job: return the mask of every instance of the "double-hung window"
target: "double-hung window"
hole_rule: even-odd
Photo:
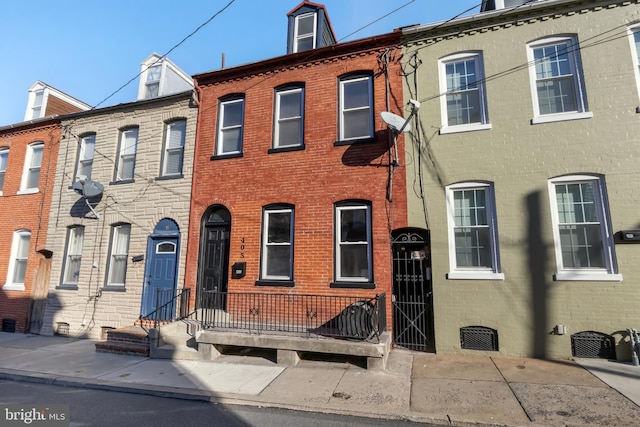
[[[493,185],[489,183],[475,182],[466,182],[446,186],[446,192],[448,219],[450,270],[447,276],[450,279],[488,279],[503,280],[504,276],[500,269],[496,212]]]
[[[579,46],[576,37],[550,37],[528,44],[528,54],[534,112],[532,123],[540,123],[576,119],[588,118],[592,117],[592,113],[588,112],[586,93],[582,71]]]
[[[304,100],[304,89],[301,87],[291,87],[277,90],[275,96],[275,112],[274,133],[273,150],[303,147]]]
[[[162,176],[180,176],[182,173],[184,153],[186,129],[186,120],[177,120],[171,122],[166,125],[165,136],[165,140],[163,156]]]
[[[81,137],[75,176],[76,180],[82,179],[91,180],[91,175],[94,155],[96,135],[94,133]]]
[[[44,101],[44,90],[39,90],[35,92],[34,91],[31,106],[31,115],[30,119],[35,119],[40,118],[44,116],[44,112],[42,109]]]
[[[128,255],[131,226],[130,224],[118,224],[111,227],[111,240],[109,262],[107,282],[106,285],[116,287],[124,287],[126,282],[127,259]]]
[[[218,132],[216,148],[216,156],[242,155],[243,130],[244,126],[244,108],[245,102],[244,97],[235,97],[221,100],[219,105]]]
[[[362,201],[346,201],[335,204],[335,286],[348,285],[359,287],[373,287],[372,251],[371,220],[371,203]]]
[[[161,78],[162,66],[161,64],[157,64],[149,67],[146,72],[145,91],[145,99],[159,96],[160,82]]]
[[[138,127],[123,130],[120,132],[119,153],[115,181],[130,181],[134,179],[134,173],[138,139]]]
[[[0,197],[3,193],[3,185],[5,177],[7,165],[9,150],[9,148],[5,147],[1,147],[0,150]]]
[[[640,99],[640,25],[636,25],[629,28],[629,38],[631,46],[632,54],[632,60],[634,67],[634,74],[636,78],[636,83],[638,94]]]
[[[28,230],[19,230],[13,233],[13,239],[11,248],[10,259],[6,282],[3,288],[5,290],[24,290],[27,263],[29,251],[31,232]]]
[[[65,261],[62,279],[62,285],[67,286],[78,287],[78,278],[79,278],[83,244],[84,230],[84,226],[75,226],[69,228],[67,234],[67,241]]]
[[[441,105],[442,127],[439,133],[470,131],[492,128],[488,121],[486,93],[484,79],[482,56],[480,52],[472,52],[453,55],[439,60],[440,75]]]
[[[556,280],[588,280],[619,281],[623,279],[617,272],[613,239],[604,178],[596,176],[581,175],[559,177],[549,180],[549,188],[555,250],[557,266]]]
[[[351,76],[341,78],[339,82],[339,140],[345,142],[364,139],[370,139],[374,137],[373,102],[372,75],[349,75]]]
[[[284,284],[291,283],[293,279],[293,241],[294,219],[294,209],[291,205],[267,206],[263,211],[263,229],[262,244],[261,277],[261,281],[279,281]]]
[[[44,148],[44,143],[40,142],[36,142],[28,145],[25,161],[25,165],[19,194],[26,194],[38,192],[38,186],[42,163]]]
[[[295,45],[294,52],[299,52],[314,49],[316,46],[316,40],[317,16],[315,12],[307,13],[296,16],[295,21]]]

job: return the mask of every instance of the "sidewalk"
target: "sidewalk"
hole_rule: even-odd
[[[444,356],[396,350],[391,352],[386,372],[371,372],[351,364],[334,362],[302,361],[295,367],[281,367],[266,359],[240,355],[223,356],[215,361],[174,361],[100,353],[95,352],[94,341],[55,336],[51,337],[6,333],[0,333],[0,378],[148,394],[177,398],[274,407],[395,419],[405,419],[454,426],[477,425],[523,426],[636,426],[640,419],[640,367],[600,360],[584,359],[578,362],[478,356]]]

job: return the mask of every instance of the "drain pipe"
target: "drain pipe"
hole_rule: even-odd
[[[638,356],[639,343],[638,340],[638,331],[635,329],[629,328],[628,331],[630,339],[631,348],[632,354],[632,362],[633,366],[639,366],[640,362]]]

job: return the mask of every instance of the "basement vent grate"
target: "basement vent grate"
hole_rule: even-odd
[[[603,333],[592,331],[583,331],[571,335],[572,354],[574,357],[587,358],[616,359],[615,350],[615,342],[613,337]]]
[[[498,334],[496,330],[486,327],[476,326],[460,327],[460,332],[461,348],[464,349],[477,350],[494,351],[498,351]]]

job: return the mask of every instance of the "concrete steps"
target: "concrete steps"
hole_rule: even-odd
[[[141,327],[134,326],[107,331],[107,341],[97,342],[95,345],[96,352],[118,354],[145,357],[149,357],[150,353],[150,341],[146,330]]]
[[[151,343],[150,350],[150,357],[153,358],[177,360],[201,360],[201,356],[198,352],[198,345],[195,339],[195,334],[200,328],[199,323],[191,320],[180,320],[167,325],[164,325],[157,329],[151,329],[149,334]]]

